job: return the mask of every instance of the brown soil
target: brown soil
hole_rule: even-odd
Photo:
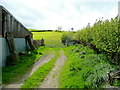
[[[58,88],[59,86],[58,77],[59,79],[60,71],[61,69],[64,64],[64,63],[66,59],[66,55],[65,57],[64,52],[62,49],[60,52],[60,55],[57,60],[55,64],[55,66],[50,72],[45,79],[40,85],[38,88]]]

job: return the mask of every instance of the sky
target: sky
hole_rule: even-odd
[[[102,16],[104,20],[107,19],[115,18],[118,14],[118,1],[120,0],[0,0],[0,5],[4,6],[9,12],[11,12],[14,17],[23,24],[26,28],[30,29],[45,30],[55,30],[60,26],[63,28],[61,29],[66,31],[72,29],[70,28],[74,28],[74,30],[78,30],[83,28],[87,26],[87,25],[89,22],[91,26],[92,25],[95,23],[96,19],[101,19]]]

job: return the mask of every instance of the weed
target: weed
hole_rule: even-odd
[[[81,45],[79,46],[71,46],[67,47],[64,49],[66,53],[66,54],[68,57],[68,59],[65,64],[61,72],[61,76],[59,80],[60,82],[60,88],[98,88],[102,86],[106,82],[107,76],[107,72],[109,72],[116,69],[116,66],[110,64],[110,62],[108,61],[106,56],[102,54],[95,54],[95,52],[91,49],[88,47],[86,47]],[[78,58],[82,56],[83,56],[84,54],[84,58]],[[78,50],[77,52],[75,51]]]

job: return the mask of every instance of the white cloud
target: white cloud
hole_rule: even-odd
[[[64,30],[67,30],[73,27],[74,28],[77,30],[85,26],[90,22],[92,24],[96,21],[94,20],[101,18],[99,17],[104,17],[104,19],[108,19],[113,18],[116,16],[117,16],[117,4],[118,0],[110,0],[109,1],[107,0],[103,1],[99,0],[98,1],[92,0],[85,0],[83,3],[83,0],[46,0],[2,0],[2,5],[6,7],[14,16],[28,28],[39,29],[55,29],[59,26],[62,26]],[[96,7],[98,8],[91,7],[93,4],[93,2],[108,2],[102,6]],[[111,3],[109,6],[109,2],[112,2],[115,3],[112,5]],[[87,2],[88,4],[85,3]],[[90,2],[92,3],[89,3]]]

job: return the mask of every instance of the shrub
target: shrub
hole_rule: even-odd
[[[75,35],[75,39],[80,41],[84,43],[89,43],[89,45],[93,46],[99,50],[99,51],[108,55],[112,62],[116,64],[120,64],[119,57],[120,59],[120,34],[119,30],[120,24],[120,20],[118,23],[118,18],[116,17],[115,19],[107,20],[104,21],[100,20],[97,22],[91,27],[87,27],[83,29],[82,30],[77,32]]]

